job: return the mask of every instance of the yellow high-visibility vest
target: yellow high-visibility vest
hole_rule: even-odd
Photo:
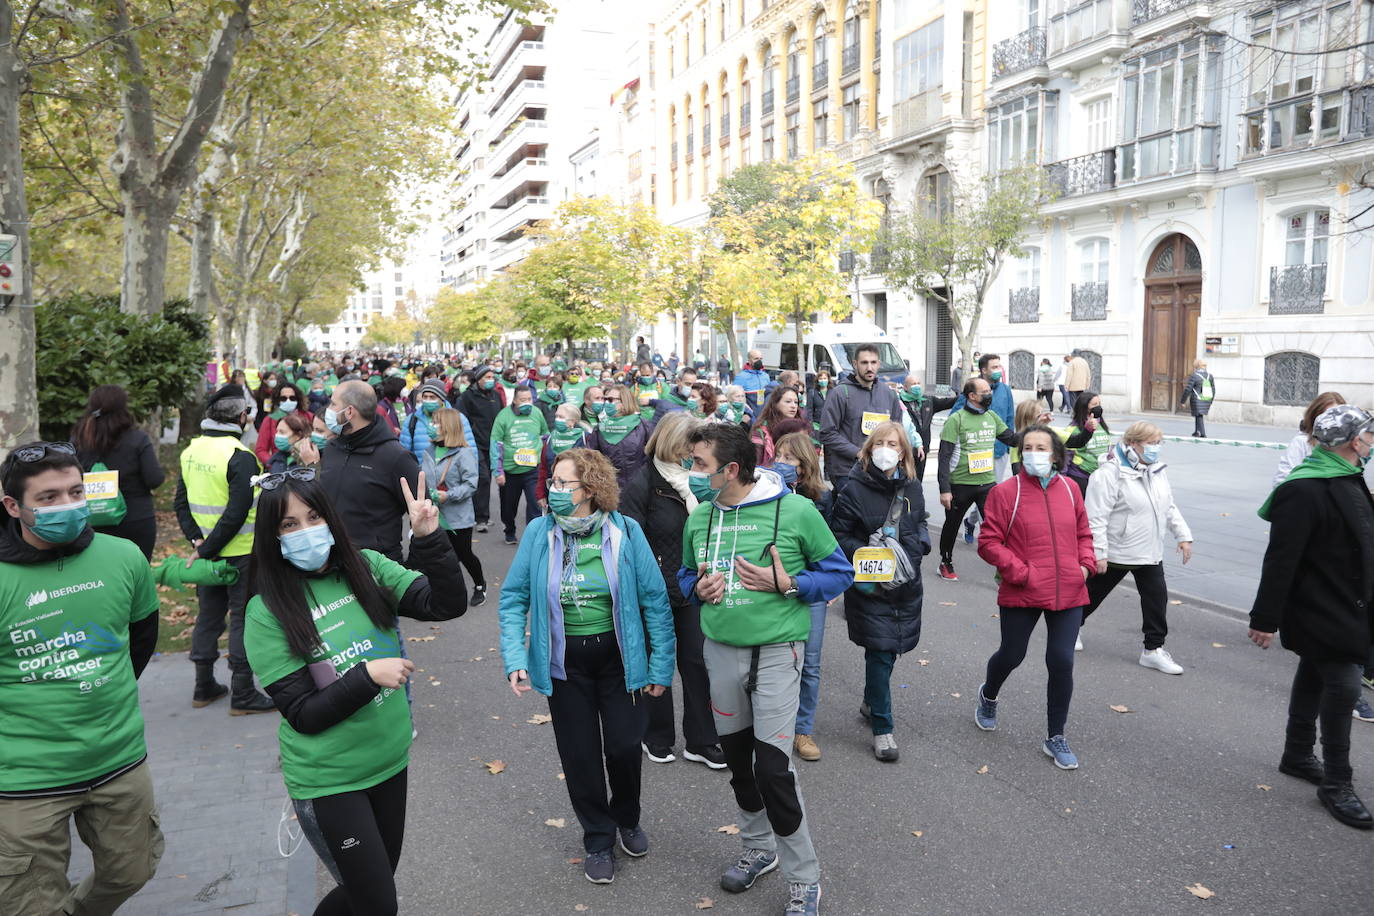
[[[192,516],[204,537],[209,535],[225,510],[229,494],[227,466],[235,451],[242,451],[254,456],[257,464],[257,456],[234,436],[202,436],[192,439],[180,457],[180,467]],[[256,512],[256,496],[244,523],[237,533],[219,553],[219,557],[235,557],[251,554]]]

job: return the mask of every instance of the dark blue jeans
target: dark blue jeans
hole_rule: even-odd
[[[889,734],[894,731],[890,680],[897,653],[869,649],[865,649],[865,684],[863,697],[870,710],[872,731],[874,735]]]
[[[1056,611],[1045,609],[1001,606],[999,610],[1001,645],[988,662],[983,694],[988,699],[995,701],[1005,680],[1024,660],[1031,635],[1041,615],[1045,618],[1047,630],[1046,666],[1048,671],[1047,712],[1048,737],[1063,735],[1073,689],[1074,647],[1082,621],[1082,607]]]

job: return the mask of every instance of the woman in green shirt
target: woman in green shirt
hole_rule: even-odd
[[[1065,445],[1074,451],[1074,457],[1065,474],[1076,482],[1085,496],[1089,476],[1097,469],[1099,462],[1105,459],[1111,447],[1111,432],[1104,417],[1100,395],[1092,391],[1083,391],[1074,402],[1073,419]]]
[[[244,639],[249,659],[283,717],[279,730],[281,770],[303,831],[338,884],[317,906],[315,914],[396,913],[397,903],[394,875],[403,841],[411,718],[403,689],[415,665],[401,656],[397,614],[423,620],[446,620],[462,615],[467,607],[465,585],[450,543],[439,527],[437,508],[425,497],[425,474],[418,475],[418,499],[403,478],[400,482],[412,526],[411,559],[420,571],[405,568],[374,551],[356,549],[335,507],[309,467],[261,478],[252,565],[259,594],[248,603]]]

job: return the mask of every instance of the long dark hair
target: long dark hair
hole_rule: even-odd
[[[1085,390],[1079,394],[1074,404],[1073,413],[1073,425],[1080,429],[1084,429],[1089,415],[1088,406],[1094,398],[1099,397],[1099,393],[1089,390]],[[1098,426],[1110,433],[1110,429],[1104,417],[1096,420]]]
[[[1068,451],[1062,439],[1051,427],[1041,424],[1034,424],[1027,427],[1018,434],[1018,446],[1024,454],[1024,443],[1026,436],[1032,433],[1043,433],[1048,435],[1051,443],[1052,461],[1053,466],[1056,471],[1063,471],[1068,465]]]
[[[297,411],[305,410],[305,399],[299,386],[293,382],[285,382],[279,381],[277,387],[271,390],[269,397],[269,405],[266,412],[270,413],[278,409],[285,390],[290,390],[293,394],[291,399],[297,401]]]
[[[119,385],[108,384],[95,387],[90,393],[86,412],[74,425],[71,432],[71,440],[81,452],[97,461],[109,455],[123,434],[136,425],[134,419],[128,408],[128,398],[126,390]]]
[[[395,610],[374,579],[368,564],[350,538],[340,516],[323,487],[317,480],[302,480],[286,477],[276,489],[262,491],[258,501],[250,575],[251,585],[281,625],[292,653],[307,661],[322,644],[311,613],[312,595],[308,601],[309,582],[296,567],[282,556],[278,533],[289,497],[293,493],[327,523],[335,540],[325,567],[340,573],[372,622],[385,631],[395,626]]]
[[[779,404],[782,398],[789,391],[796,395],[795,389],[779,384],[770,394],[755,420],[752,430],[756,430],[762,427],[770,427],[777,422],[786,419],[781,413]],[[804,413],[799,404],[797,417],[802,417]]]

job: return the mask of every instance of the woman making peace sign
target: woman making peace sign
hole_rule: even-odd
[[[403,567],[372,550],[357,550],[312,468],[300,467],[261,478],[252,572],[260,593],[248,603],[244,639],[248,657],[283,717],[279,730],[282,773],[302,829],[338,884],[316,907],[316,916],[398,912],[394,878],[404,835],[408,754],[413,728],[403,688],[415,666],[402,656],[397,614],[423,620],[447,620],[464,614],[468,595],[457,560],[438,523],[438,510],[429,499],[417,498],[403,477],[401,481],[413,532],[411,555],[420,572]],[[418,492],[426,493],[424,472],[418,477]]]

